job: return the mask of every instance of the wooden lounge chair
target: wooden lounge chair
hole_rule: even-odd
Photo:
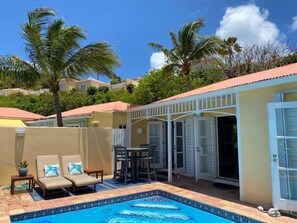
[[[53,176],[47,177],[45,171],[45,166],[48,165],[54,165],[59,164],[59,159],[58,155],[43,155],[41,156],[37,156],[36,159],[36,170],[37,178],[34,183],[38,185],[39,187],[43,192],[42,196],[45,197],[46,193],[46,192],[51,193],[57,193],[57,189],[56,191],[55,189],[65,188],[67,191],[67,193],[69,193],[69,189],[72,185],[71,181],[68,180],[61,176],[61,167],[58,174],[58,176]],[[59,192],[61,192],[60,189]]]
[[[73,188],[72,186],[73,192],[77,189],[80,188],[85,188],[85,186],[92,185],[94,185],[94,190],[96,190],[96,184],[100,183],[102,181],[101,180],[83,173],[83,171],[82,169],[80,174],[71,174],[69,168],[69,164],[81,163],[82,162],[81,159],[80,155],[72,155],[70,156],[62,156],[62,163],[64,175],[65,178],[69,180],[73,183]]]

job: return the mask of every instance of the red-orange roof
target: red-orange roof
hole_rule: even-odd
[[[0,108],[0,118],[7,118],[20,119],[24,121],[29,121],[41,119],[46,117],[38,114],[37,114],[22,110],[17,108],[1,107]]]
[[[129,107],[130,109],[130,104],[119,101],[115,101],[117,102],[113,102],[107,103],[94,105],[81,107],[79,108],[63,112],[62,113],[62,117],[76,116],[89,115],[93,112],[96,111],[100,112],[117,111],[126,111]],[[51,118],[56,117],[56,114],[48,116],[48,118]]]
[[[194,95],[197,95],[210,92],[226,89],[239,86],[246,85],[254,83],[283,77],[292,75],[297,74],[297,63],[296,63],[284,66],[263,71],[247,75],[234,78],[226,80],[206,86],[190,91],[170,97],[159,101],[157,102],[162,102],[177,99]]]

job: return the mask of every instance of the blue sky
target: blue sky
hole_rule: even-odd
[[[115,70],[122,79],[139,77],[144,75],[153,67],[161,66],[164,59],[161,54],[156,53],[148,46],[148,42],[157,42],[171,49],[171,43],[169,35],[169,31],[177,32],[182,25],[200,18],[205,18],[205,27],[201,29],[201,35],[210,35],[215,34],[223,38],[230,36],[237,36],[240,43],[258,43],[262,41],[285,42],[289,40],[297,42],[297,13],[295,0],[257,0],[251,1],[229,0],[128,0],[124,1],[116,0],[47,0],[0,0],[0,55],[15,54],[25,59],[24,48],[24,43],[20,36],[21,31],[20,24],[26,22],[27,12],[39,7],[46,6],[56,10],[59,17],[63,17],[68,25],[79,25],[86,31],[88,38],[83,44],[100,41],[107,41],[113,45],[115,51],[120,58],[122,63],[121,67]],[[107,82],[107,78],[98,78]]]

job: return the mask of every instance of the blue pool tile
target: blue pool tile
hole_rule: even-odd
[[[159,202],[160,200],[165,202],[169,200],[166,198],[194,207],[207,212],[236,222],[251,223],[258,223],[259,221],[252,219],[233,213],[208,205],[186,198],[176,195],[160,190],[152,190],[154,191],[144,192],[117,197],[115,198],[109,198],[96,201],[88,202],[80,204],[71,205],[62,207],[28,213],[14,215],[10,216],[11,221],[14,222],[43,216],[52,215],[59,213],[69,212],[71,211],[80,210],[92,207],[96,207],[104,205],[118,203],[120,202],[133,200],[141,198],[148,198],[157,195],[162,196],[157,198]]]

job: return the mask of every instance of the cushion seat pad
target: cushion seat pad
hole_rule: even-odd
[[[46,177],[40,178],[38,179],[40,183],[42,183],[47,190],[55,189],[65,187],[71,187],[73,183],[61,176],[58,176],[56,177]]]
[[[65,175],[64,177],[74,183],[76,187],[79,187],[89,185],[96,184],[100,182],[100,179],[98,179],[94,177],[84,174],[80,174],[82,175]]]

